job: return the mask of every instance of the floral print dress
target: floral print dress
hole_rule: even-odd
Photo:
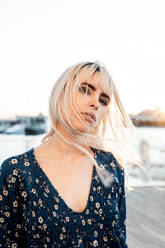
[[[53,186],[48,178],[36,160],[34,153],[34,147],[26,152],[6,159],[2,164],[0,172],[0,247],[25,248],[35,247],[39,248],[73,247],[78,248],[97,247],[101,248],[105,247],[114,248],[127,248],[126,239],[126,206],[124,178],[124,169],[119,165],[117,161],[111,153],[91,148],[95,153],[95,158],[99,166],[103,167],[111,172],[113,176],[113,182],[109,188],[105,188],[98,177],[95,165],[94,167],[89,196],[87,205],[83,212],[76,212],[69,208],[58,192]]]

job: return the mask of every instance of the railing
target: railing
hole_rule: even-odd
[[[28,136],[22,135],[0,135],[0,164],[1,164],[3,160],[11,156],[19,154],[24,152],[28,150],[34,146],[37,146],[40,142],[40,141],[43,136],[43,135]]]

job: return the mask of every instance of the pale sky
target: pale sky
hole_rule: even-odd
[[[164,12],[165,8],[165,0],[159,0],[58,0],[0,0],[0,7],[0,118],[17,115],[34,115],[40,112],[47,114],[49,93],[52,87],[60,75],[67,67],[80,61],[90,61],[101,60],[109,70],[118,90],[120,97],[125,109],[129,113],[136,113],[144,109],[154,109],[157,105],[165,113],[165,16]]]

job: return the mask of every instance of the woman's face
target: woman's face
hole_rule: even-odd
[[[100,122],[105,116],[107,112],[109,103],[110,103],[110,97],[108,94],[98,87],[98,81],[102,78],[98,75],[97,75],[93,74],[89,81],[86,80],[87,76],[88,69],[82,69],[79,73],[80,88],[78,90],[74,99],[74,104],[75,104],[77,108],[78,114],[80,114],[83,120],[82,124],[73,112],[70,113],[70,119],[73,126],[81,132],[94,133],[97,126]],[[99,72],[96,72],[96,74],[99,74]]]

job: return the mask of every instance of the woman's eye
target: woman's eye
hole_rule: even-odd
[[[104,105],[108,105],[108,101],[104,100],[100,100],[100,102]]]
[[[90,94],[90,90],[88,88],[84,87],[81,87],[79,88],[81,92],[85,93]]]

